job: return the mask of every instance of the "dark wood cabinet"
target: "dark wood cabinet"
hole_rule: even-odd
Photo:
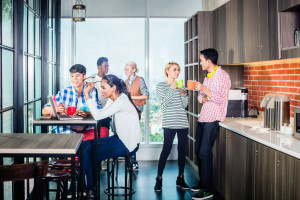
[[[275,199],[275,150],[268,147],[262,144],[258,143],[256,143],[256,147],[255,170],[255,199]]]
[[[246,138],[226,129],[226,135],[225,166],[225,199],[238,200],[242,199],[246,199],[246,166],[247,144],[247,140]]]
[[[299,160],[280,152],[276,152],[276,199],[279,200],[283,199],[296,200],[300,199],[300,192],[299,188],[300,184],[300,171],[299,173],[300,166],[300,162]]]

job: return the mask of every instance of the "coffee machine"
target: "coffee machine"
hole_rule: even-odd
[[[240,87],[236,87],[238,88],[234,88],[234,90],[230,90],[229,95],[228,102],[227,113],[226,117],[248,117],[248,88]]]

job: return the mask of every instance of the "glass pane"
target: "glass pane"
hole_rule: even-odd
[[[38,15],[40,16],[40,9],[41,11],[40,7],[41,3],[40,5],[40,0],[36,0],[35,9]]]
[[[184,22],[186,19],[167,19],[151,18],[150,21],[150,30],[149,34],[150,48],[150,64],[149,68],[150,70],[150,77],[149,84],[153,87],[149,87],[150,97],[150,114],[149,119],[150,133],[149,137],[151,142],[163,142],[162,116],[161,104],[157,98],[155,89],[157,84],[162,81],[166,81],[166,77],[164,75],[164,68],[167,62],[172,61],[176,61],[181,67],[181,72],[179,78],[180,79],[184,80],[184,45],[183,41],[184,35]]]
[[[28,0],[28,5],[32,8],[34,8],[34,0]]]
[[[61,21],[61,43],[60,41],[61,47],[60,66],[60,87],[59,89],[61,90],[70,85],[70,81],[68,69],[71,67],[71,57],[72,59],[71,52],[72,52],[71,49],[72,44],[71,40],[72,30],[71,28],[72,24],[72,19],[62,18]]]
[[[28,103],[28,133],[33,133],[33,129],[32,122],[34,118],[34,103],[30,103],[29,105]]]
[[[34,54],[34,33],[35,35],[34,26],[34,15],[29,9],[28,12],[28,53],[33,54]]]
[[[53,84],[52,73],[52,65],[50,64],[48,64],[49,72],[49,94],[47,95],[53,95],[52,91],[53,91],[52,87],[53,89],[53,85],[52,82]]]
[[[28,57],[28,101],[33,100],[34,98],[34,58],[30,57]]]
[[[23,83],[24,91],[24,100],[26,103],[28,99],[27,92],[27,82],[28,78],[27,71],[28,73],[27,68],[28,70],[27,66],[28,62],[27,64],[27,56],[24,56],[23,59],[23,73],[24,85]]]
[[[52,0],[48,0],[48,26],[51,27],[52,27]]]
[[[2,103],[3,108],[14,105],[13,104],[13,61],[13,52],[2,49],[2,78],[1,76],[2,84],[2,97],[3,105]]]
[[[24,12],[23,27],[23,42],[24,52],[28,52],[27,47],[28,47],[27,44],[28,43],[27,38],[27,27],[28,29],[27,24],[27,10],[28,10],[26,6],[24,6]]]
[[[40,18],[37,18],[36,16],[35,23],[36,21],[35,28],[35,55],[40,56],[40,45],[41,47],[40,40]]]
[[[56,88],[56,65],[53,65],[52,70],[53,70],[52,73],[53,80],[52,85],[53,83],[52,90],[52,94],[56,94],[57,93]]]
[[[55,20],[56,12],[56,6],[55,5],[56,1],[54,0],[53,2],[53,6],[52,9],[53,7],[52,18],[52,28],[55,32],[56,28]]]
[[[35,106],[36,104],[35,110],[36,114],[35,112],[36,116],[35,114],[35,119],[39,118],[40,116],[41,118],[41,109],[42,111],[41,105],[41,101],[36,101]],[[42,127],[38,126],[36,128],[36,133],[41,133],[41,128]]]
[[[28,112],[27,114],[28,108],[27,110],[27,105],[24,105],[24,112],[23,110],[24,118],[24,133],[27,133],[28,131],[28,114],[27,116]]]
[[[2,29],[1,27],[2,33],[2,44],[11,47],[13,47],[13,1],[11,0],[2,0]]]
[[[36,99],[41,97],[41,75],[42,77],[41,72],[41,60],[39,59],[35,59],[35,97]]]
[[[53,37],[53,33],[52,30],[48,29],[48,43],[49,41],[48,48],[48,52],[49,50],[48,55],[48,61],[49,61],[51,62],[53,58],[52,57],[53,49],[53,45],[52,41]]]
[[[13,133],[13,110],[8,110],[10,111],[3,112],[3,133]]]
[[[53,36],[53,62],[56,63],[56,35],[54,31]]]

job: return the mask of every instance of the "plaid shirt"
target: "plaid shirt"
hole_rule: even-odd
[[[205,77],[203,85],[208,88],[211,92],[211,98],[208,98],[207,102],[203,103],[202,101],[203,97],[208,96],[202,91],[200,91],[198,97],[198,101],[203,104],[198,121],[201,122],[211,122],[218,121],[222,122],[225,120],[227,111],[228,100],[229,92],[231,85],[231,81],[229,75],[223,70],[222,70],[220,66],[216,71],[211,78]]]
[[[66,107],[71,106],[76,106],[77,108],[78,100],[78,94],[73,86],[69,86],[62,91],[60,91],[55,95],[57,103],[57,105],[60,104],[64,104]],[[74,133],[76,132],[72,131],[72,126],[56,126],[54,129],[55,133]],[[95,88],[90,92],[90,96],[93,101],[97,105],[97,109],[100,110],[100,105],[98,101],[97,96],[96,90]],[[84,94],[85,84],[83,88],[83,89],[80,96],[81,96],[82,104],[83,106],[87,106]],[[44,106],[50,106],[50,104],[49,103]],[[90,127],[89,127],[85,129],[90,129]]]

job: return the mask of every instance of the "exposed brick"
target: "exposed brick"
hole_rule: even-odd
[[[296,84],[293,82],[286,82],[286,86],[294,86]]]
[[[294,99],[299,100],[300,100],[300,95],[296,94],[294,95]]]
[[[284,63],[283,65],[282,63],[282,68],[289,68],[289,63]]]
[[[294,115],[291,111],[290,113],[290,117],[294,117]]]
[[[285,74],[295,74],[295,70],[293,69],[287,69],[286,71],[285,69]]]
[[[255,66],[254,69],[257,70],[261,70],[261,66]]]
[[[297,75],[292,75],[288,78],[290,78],[290,80],[299,80],[299,76]]]
[[[262,90],[267,90],[267,87],[265,86],[260,86],[259,89]]]
[[[267,65],[267,69],[274,69],[274,65]]]
[[[264,96],[264,92],[262,91],[258,91],[258,95],[263,96]]]
[[[291,98],[289,99],[293,99],[294,98],[294,94],[286,94]]]
[[[248,75],[258,75],[258,71],[250,71],[250,74]]]
[[[264,75],[264,71],[257,71],[257,72],[256,76],[257,74],[260,75]]]
[[[299,67],[299,63],[290,63],[290,67],[292,68],[296,68]]]
[[[280,80],[289,80],[289,76],[280,76]]]
[[[276,85],[281,86],[285,86],[287,84],[284,82],[280,81],[276,83],[279,83]]]
[[[295,74],[299,74],[298,75],[300,74],[300,69],[295,69]]]
[[[261,66],[261,70],[266,70],[268,68],[265,66]]]
[[[277,86],[277,82],[275,81],[270,81],[266,83],[273,86]]]
[[[250,76],[251,71],[247,71],[243,73],[245,74],[244,75],[248,76],[249,74]]]
[[[282,65],[280,64],[275,64],[274,67],[274,69],[278,69],[281,68]]]
[[[248,66],[244,66],[244,71],[246,71],[250,69]]]
[[[246,85],[250,85],[251,83],[251,81],[245,81],[244,79],[244,84]]]
[[[254,95],[258,95],[258,90],[257,92],[256,90],[251,93]]]
[[[297,89],[299,88],[288,88],[288,91],[293,93],[297,93]]]
[[[280,77],[281,76],[270,76],[270,80],[281,80]]]

